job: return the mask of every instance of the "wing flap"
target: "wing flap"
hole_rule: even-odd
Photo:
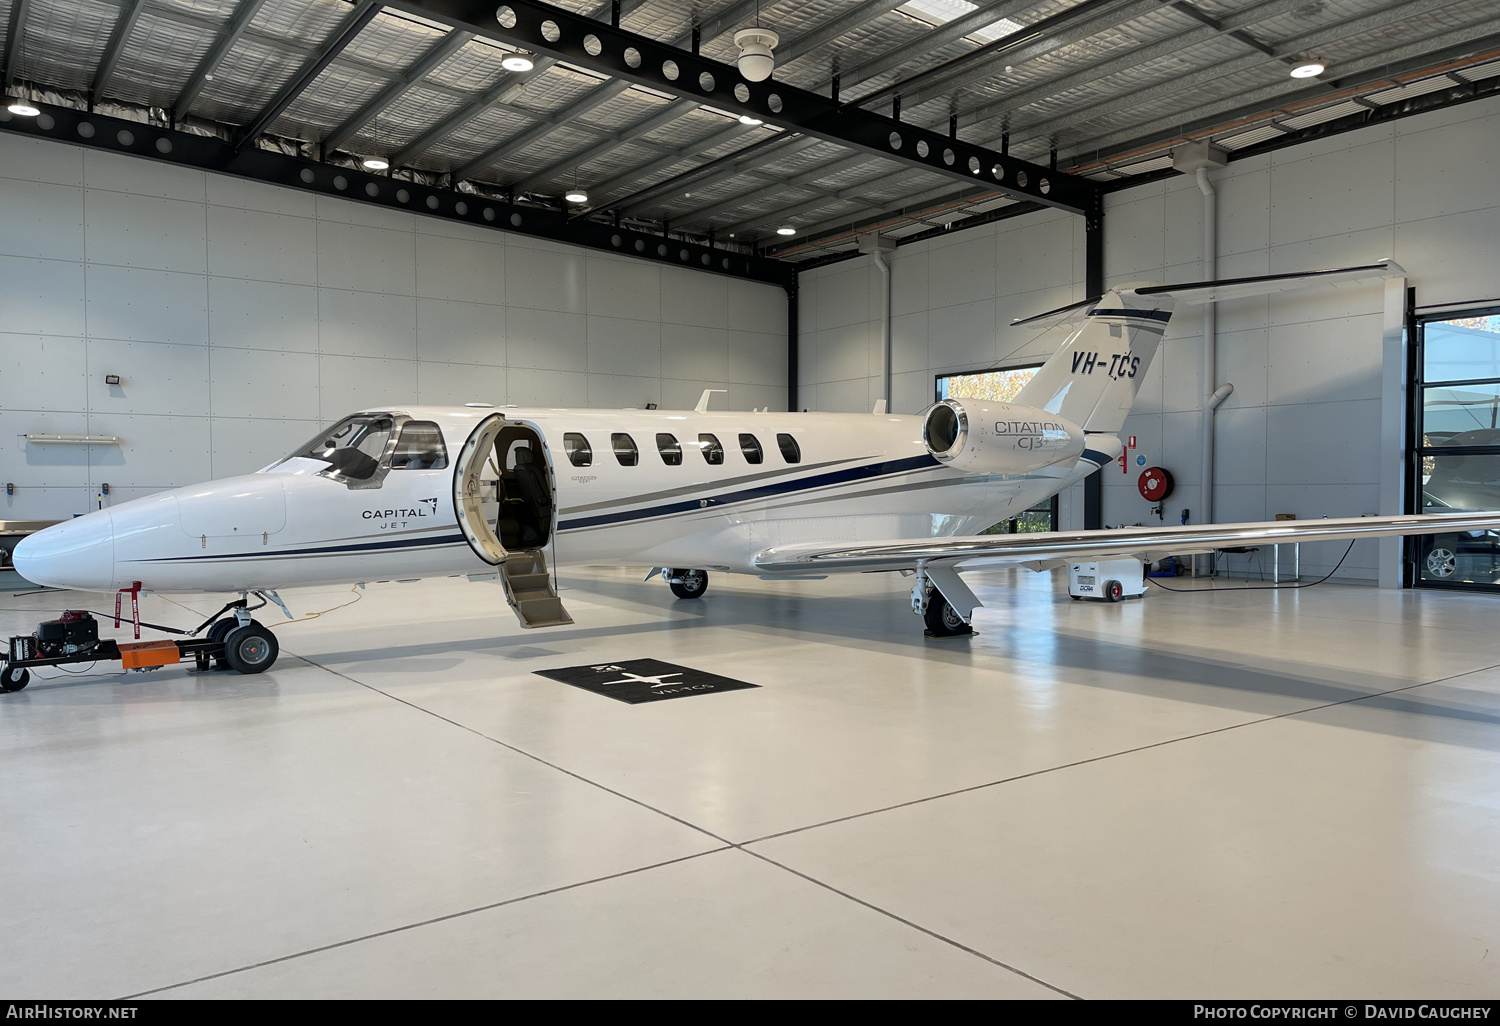
[[[986,565],[1030,565],[1041,570],[1072,560],[1127,556],[1151,558],[1202,553],[1224,548],[1411,535],[1440,534],[1500,530],[1500,512],[1489,512],[1202,525],[1009,535],[988,535],[922,539],[897,539],[838,546],[825,542],[786,544],[761,551],[754,562],[762,575],[852,572],[910,569],[920,564],[939,563],[977,568]]]

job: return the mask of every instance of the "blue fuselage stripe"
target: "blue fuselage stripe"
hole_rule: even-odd
[[[1112,458],[1106,454],[1095,450],[1087,449],[1081,454],[1082,458],[1103,466],[1111,462]]]
[[[684,500],[641,509],[577,518],[559,522],[559,530],[571,530],[609,525],[744,502],[806,490],[942,466],[930,453],[920,456],[869,464],[799,479],[776,482],[714,496]]]
[[[464,543],[465,539],[460,533],[432,538],[397,538],[372,542],[330,546],[272,550],[219,554],[208,554],[145,560],[141,562],[166,562],[216,560],[302,555],[334,555],[354,552],[442,546]]]

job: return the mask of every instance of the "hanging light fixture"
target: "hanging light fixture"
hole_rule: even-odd
[[[741,114],[738,119],[741,124],[752,126],[758,126],[764,123],[762,120],[747,114]]]
[[[367,170],[374,171],[382,171],[387,170],[390,166],[389,162],[385,159],[380,157],[366,157],[361,162],[362,166]]]
[[[789,225],[784,225],[776,228],[776,234],[780,236],[791,236],[796,233],[796,229]]]
[[[534,62],[531,57],[523,53],[516,52],[509,54],[502,59],[501,65],[504,70],[512,72],[524,72],[532,70],[534,66]]]
[[[1292,68],[1290,72],[1291,77],[1300,79],[1313,78],[1322,74],[1326,69],[1325,63],[1315,60],[1309,60]]]
[[[42,111],[34,105],[21,87],[16,87],[7,98],[7,110],[12,114],[27,117],[38,117]]]
[[[588,194],[583,188],[575,186],[568,189],[564,196],[565,200],[570,203],[581,204],[588,202]]]

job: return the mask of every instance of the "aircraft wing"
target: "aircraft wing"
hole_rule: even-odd
[[[1240,547],[1395,536],[1439,534],[1500,530],[1500,512],[1487,512],[1158,527],[877,541],[838,544],[831,542],[798,543],[771,547],[758,554],[754,563],[764,576],[916,569],[918,565],[945,566],[1023,565],[1040,571],[1072,561],[1131,556],[1147,560]]]

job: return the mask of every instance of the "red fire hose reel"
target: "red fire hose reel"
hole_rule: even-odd
[[[1163,468],[1153,467],[1143,471],[1138,480],[1138,489],[1143,498],[1152,502],[1161,502],[1171,495],[1175,484],[1172,474]]]

